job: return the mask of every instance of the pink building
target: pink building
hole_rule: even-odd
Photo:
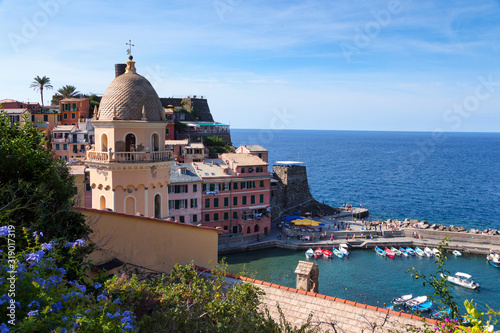
[[[170,172],[170,182],[168,186],[168,194],[169,216],[180,222],[187,223],[198,224],[201,220],[201,204],[202,196],[201,179],[195,171],[195,170],[192,164],[186,164],[175,163],[171,165]]]
[[[267,168],[269,164],[256,156],[240,153],[227,153],[221,155],[219,159],[206,160],[202,163],[192,163],[202,180],[202,225],[207,226],[219,227],[233,234],[241,234],[245,236],[263,234],[267,234],[270,230],[270,173]]]
[[[244,154],[247,153],[258,157],[262,159],[263,161],[268,162],[268,150],[259,145],[242,145],[237,148],[235,152]]]

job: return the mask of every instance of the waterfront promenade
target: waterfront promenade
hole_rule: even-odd
[[[300,251],[318,247],[325,248],[337,247],[342,243],[348,243],[352,249],[362,249],[378,247],[387,247],[413,246],[435,248],[447,235],[451,239],[448,243],[448,249],[457,249],[461,252],[475,254],[486,255],[490,249],[500,251],[500,236],[482,235],[459,232],[453,232],[414,228],[398,228],[392,229],[385,226],[377,226],[375,230],[368,230],[361,220],[355,220],[350,213],[343,212],[334,216],[327,216],[319,218],[314,218],[314,220],[324,224],[320,231],[310,232],[300,230],[282,230],[273,225],[268,236],[252,237],[234,241],[227,237],[222,236],[219,240],[219,255],[231,253],[277,247]],[[349,230],[335,230],[335,225],[349,225]],[[326,235],[320,240],[321,234]],[[415,234],[422,237],[414,238]],[[301,239],[298,239],[297,233]]]

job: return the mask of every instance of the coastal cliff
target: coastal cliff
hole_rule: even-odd
[[[271,212],[273,221],[285,214],[293,212],[297,212],[302,215],[309,213],[313,215],[322,214],[331,215],[337,213],[337,209],[317,201],[312,195],[309,188],[307,174],[305,165],[298,164],[282,164],[273,166],[273,196],[271,204]]]

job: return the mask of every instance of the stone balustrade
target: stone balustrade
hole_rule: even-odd
[[[127,163],[167,161],[172,160],[171,152],[167,151],[155,152],[107,152],[87,151],[87,160],[91,161],[106,162],[120,162]]]

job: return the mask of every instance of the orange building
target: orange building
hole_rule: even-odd
[[[59,108],[61,115],[61,123],[64,125],[76,125],[79,119],[81,120],[88,119],[90,114],[89,109],[89,98],[68,98],[62,99],[59,103]]]

